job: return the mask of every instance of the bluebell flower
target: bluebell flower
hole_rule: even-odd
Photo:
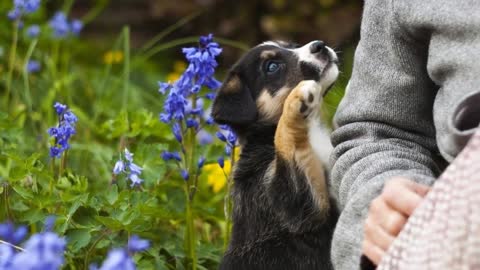
[[[225,157],[221,156],[217,159],[217,162],[222,169],[224,168],[224,158]]]
[[[140,186],[143,182],[144,180],[139,178],[138,174],[131,173],[128,177],[130,179],[131,183],[130,187],[133,188],[135,186]]]
[[[189,174],[187,170],[183,169],[182,169],[180,173],[181,173],[182,178],[186,181],[189,179]]]
[[[16,254],[11,263],[11,269],[38,270],[36,269],[49,270],[53,270],[60,269],[64,262],[64,253],[66,245],[65,239],[52,232],[44,232],[31,236],[30,238],[26,243],[24,247],[25,251]]]
[[[122,160],[118,160],[115,164],[113,171],[114,174],[117,175],[121,173],[125,170],[125,165],[123,161]]]
[[[70,32],[70,26],[68,22],[67,17],[65,13],[59,11],[59,12],[55,13],[51,20],[49,22],[50,27],[52,28],[54,32],[54,36],[57,38],[63,38],[67,36]]]
[[[172,130],[175,137],[178,142],[182,142],[183,138],[182,137],[182,131],[179,123],[175,122],[172,126]]]
[[[41,70],[41,66],[39,62],[34,60],[30,60],[27,64],[27,66],[26,68],[28,73],[35,73],[40,71]]]
[[[109,251],[106,259],[98,270],[116,270],[120,269],[125,270],[134,270],[136,269],[135,265],[133,261],[129,256],[126,250],[122,249],[116,249]]]
[[[27,36],[30,38],[37,38],[40,33],[40,27],[37,25],[32,25],[26,29]]]
[[[44,231],[46,232],[53,231],[54,225],[55,225],[56,217],[57,216],[51,215],[50,215],[46,217],[44,224]]]
[[[12,247],[8,245],[1,243],[0,244],[0,270],[5,270],[12,269],[12,261],[15,255],[15,253]]]
[[[54,106],[56,112],[59,117],[59,123],[57,127],[53,127],[48,129],[47,131],[50,136],[54,138],[54,144],[50,148],[50,156],[54,158],[60,158],[62,153],[70,148],[69,141],[72,135],[76,134],[75,125],[78,120],[74,113],[69,110],[66,105],[61,104],[57,102]]]
[[[171,87],[171,84],[169,83],[162,82],[158,82],[159,87],[159,91],[161,94],[165,94],[167,90]]]
[[[54,105],[54,107],[58,116],[62,115],[66,110],[67,108],[67,106],[62,104],[58,102],[57,101]]]
[[[21,9],[14,9],[10,11],[9,11],[7,15],[8,19],[13,21],[18,19],[20,18],[22,14],[20,10]]]
[[[6,242],[8,242],[14,245],[18,245],[25,237],[27,234],[27,227],[25,226],[19,226],[16,230],[14,224],[11,222],[7,222],[5,223],[0,224],[0,239]]]
[[[217,133],[216,131],[216,137],[222,141],[223,142],[227,142],[227,140],[225,136],[222,132],[218,131]]]
[[[134,163],[133,162],[133,153],[132,153],[126,148],[125,147],[124,153],[124,157],[121,156],[119,160],[115,163],[113,170],[113,175],[118,175],[123,173],[131,182],[130,188],[131,187],[138,186],[145,181],[138,176],[142,173],[143,168]]]
[[[225,154],[228,156],[230,156],[232,152],[232,146],[227,144],[225,147]]]
[[[24,5],[23,7],[25,12],[28,13],[32,13],[36,11],[40,8],[41,1],[39,0],[24,0]]]
[[[211,125],[215,123],[213,117],[212,118],[211,116],[206,119],[206,124]]]
[[[83,28],[84,25],[83,22],[77,19],[73,19],[71,23],[71,31],[74,35],[78,36]]]
[[[205,130],[201,129],[197,134],[197,139],[200,145],[205,145],[213,143],[213,136]]]
[[[143,251],[149,248],[150,246],[150,242],[147,240],[139,238],[137,235],[134,235],[130,237],[127,248],[129,252],[138,252]]]
[[[195,119],[194,118],[190,118],[186,120],[186,124],[187,128],[192,128],[196,130],[199,126],[199,122]]]
[[[197,165],[198,169],[200,169],[204,166],[206,159],[204,156],[201,156],[198,161]]]

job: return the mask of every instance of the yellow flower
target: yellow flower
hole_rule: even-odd
[[[214,192],[217,193],[220,191],[225,187],[227,179],[225,177],[229,175],[231,171],[231,163],[228,159],[224,162],[224,166],[223,170],[217,163],[206,164],[203,169],[204,171],[207,175],[207,182],[209,186],[211,186]]]
[[[225,160],[223,170],[217,163],[213,163],[207,164],[202,168],[207,175],[207,184],[212,187],[213,191],[217,193],[222,190],[225,186],[227,182],[226,178],[230,175],[232,168],[230,160]],[[240,156],[240,147],[235,147],[235,154],[234,158],[237,162]]]
[[[105,64],[114,64],[119,63],[123,61],[123,54],[121,51],[115,50],[117,51],[109,51],[105,53],[103,59]]]
[[[182,61],[175,61],[173,67],[173,71],[167,75],[167,81],[169,82],[173,82],[177,80],[179,78],[186,68],[186,63]]]

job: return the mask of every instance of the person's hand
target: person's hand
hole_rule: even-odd
[[[424,196],[429,192],[429,187],[404,178],[393,178],[386,183],[381,194],[371,202],[367,218],[364,225],[364,239],[362,248],[363,254],[369,258],[374,264],[378,265],[382,257],[403,227],[408,218],[419,204]]]

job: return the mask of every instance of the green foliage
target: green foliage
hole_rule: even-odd
[[[25,24],[41,23],[42,33],[38,40],[28,39],[20,29],[18,44],[14,57],[11,92],[7,91],[7,77],[14,25],[2,19],[5,26],[0,31],[0,75],[3,79],[0,85],[0,221],[11,220],[16,223],[28,225],[31,233],[39,232],[47,215],[57,215],[54,231],[67,238],[66,269],[88,269],[89,264],[101,262],[110,248],[124,246],[129,236],[135,234],[150,240],[153,246],[146,252],[136,254],[134,259],[139,269],[187,269],[189,264],[184,247],[186,201],[183,181],[175,167],[159,158],[162,151],[171,149],[175,143],[170,127],[158,121],[158,114],[162,109],[163,97],[157,93],[157,80],[165,80],[175,61],[166,50],[174,46],[189,44],[193,39],[185,39],[157,44],[153,42],[138,52],[130,50],[127,27],[111,46],[100,46],[75,38],[59,41],[49,37],[45,7],[40,13],[26,19]],[[225,190],[215,193],[202,174],[192,211],[196,236],[197,269],[216,269],[223,251],[225,230],[224,202]],[[72,143],[64,164],[48,156],[49,140],[46,128],[56,125],[56,116],[52,105],[56,101],[67,104],[78,117],[77,132],[72,138]],[[111,172],[119,154],[126,146],[135,154],[135,161],[144,168],[142,178],[146,180],[140,188],[131,189],[124,179],[114,177]],[[330,117],[340,98],[347,77],[348,71],[329,95],[327,113]],[[39,60],[43,69],[40,73],[27,74],[23,67],[29,58]],[[214,163],[222,147],[214,144],[205,155],[208,163]],[[220,43],[243,48],[244,44],[219,39]],[[0,6],[0,13],[4,15],[9,7],[6,0]],[[159,35],[158,41],[175,29],[167,28],[168,32]],[[118,54],[117,60],[108,59],[108,53]],[[160,65],[150,60],[153,55],[162,61]],[[99,1],[99,6],[92,10],[97,13],[105,1]]]

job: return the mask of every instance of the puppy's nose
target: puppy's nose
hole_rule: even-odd
[[[313,54],[319,53],[323,53],[325,50],[325,43],[322,41],[316,40],[318,41],[314,41],[310,46],[310,52]]]

